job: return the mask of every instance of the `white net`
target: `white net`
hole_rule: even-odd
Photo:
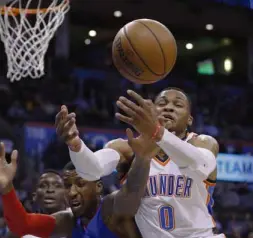
[[[35,9],[31,7],[34,0],[27,0],[25,7],[23,5],[22,0],[15,0],[0,10],[0,37],[4,44],[8,62],[8,68],[7,77],[13,82],[22,78],[28,77],[35,78],[39,78],[44,75],[44,58],[48,48],[50,40],[52,39],[56,31],[63,21],[66,13],[70,8],[68,0],[52,0],[52,3],[46,8],[41,8],[42,0],[37,0],[38,3]],[[27,16],[34,15],[32,23]]]

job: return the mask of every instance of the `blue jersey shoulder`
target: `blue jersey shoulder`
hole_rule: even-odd
[[[101,210],[101,205],[100,207],[95,215],[90,222],[86,228],[82,226],[80,219],[77,219],[76,225],[72,232],[72,237],[75,238],[118,238],[115,234],[110,231],[104,223],[102,219]]]

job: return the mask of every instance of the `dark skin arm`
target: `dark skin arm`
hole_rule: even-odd
[[[128,143],[134,152],[136,156],[134,161],[128,174],[127,181],[118,192],[109,195],[105,197],[102,209],[102,213],[104,218],[114,216],[122,216],[133,217],[136,213],[139,207],[142,198],[144,194],[149,174],[151,158],[156,154],[156,150],[157,146],[154,142],[144,140],[143,138],[134,138],[133,133],[127,129]]]
[[[56,220],[56,225],[54,231],[52,235],[52,237],[64,237],[71,236],[74,225],[74,219],[72,213],[67,211],[63,211],[56,213],[51,216],[54,216]]]
[[[113,214],[121,216],[134,216],[138,210],[142,197],[143,197],[149,173],[150,167],[150,160],[145,160],[145,161],[141,158],[136,157],[132,164],[132,165],[128,174],[128,178],[126,182],[120,190],[105,197],[104,202],[104,214],[109,215],[113,215]]]
[[[145,190],[150,168],[150,162],[155,153],[154,152],[157,146],[154,142],[146,141],[142,138],[134,138],[131,130],[127,130],[128,142],[129,145],[135,153],[136,156],[134,161],[128,174],[128,178],[126,184],[117,192],[109,195],[104,199],[103,208],[103,215],[106,216],[116,215],[119,216],[134,216],[138,209],[143,195]]]
[[[104,222],[110,230],[114,232],[118,236],[122,238],[140,238],[141,235],[134,220],[134,215],[136,214],[145,190],[149,172],[151,158],[157,153],[158,148],[154,142],[146,141],[141,137],[134,139],[128,132],[128,141],[122,140],[115,140],[107,144],[107,147],[115,149],[120,148],[122,152],[124,152],[123,158],[120,162],[118,167],[121,167],[123,161],[123,163],[127,161],[127,166],[122,166],[126,170],[123,174],[127,173],[128,167],[126,167],[131,165],[130,173],[128,173],[127,182],[123,185],[122,189],[115,193],[111,194],[104,199],[102,210],[102,215]],[[136,155],[135,161],[131,164],[133,153]]]

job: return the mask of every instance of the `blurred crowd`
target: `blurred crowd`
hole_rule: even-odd
[[[120,95],[125,95],[126,89],[132,89],[138,92],[145,97],[154,99],[158,92],[167,87],[174,86],[184,89],[191,96],[194,121],[193,130],[199,133],[205,133],[220,139],[252,140],[253,130],[251,126],[253,119],[253,104],[251,98],[253,91],[253,86],[245,84],[241,85],[226,84],[218,81],[216,76],[202,77],[195,75],[188,77],[177,72],[174,72],[166,79],[153,85],[137,85],[124,79],[114,71],[79,69],[65,69],[63,72],[53,75],[47,79],[25,80],[21,81],[10,86],[2,76],[1,91],[1,115],[11,121],[42,121],[53,122],[55,115],[62,103],[66,104],[72,111],[76,112],[79,125],[84,125],[100,127],[119,128],[123,125],[113,118],[116,110],[115,102]]]

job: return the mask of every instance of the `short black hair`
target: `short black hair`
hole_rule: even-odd
[[[52,169],[46,169],[42,172],[44,173],[41,173],[40,177],[45,174],[51,173],[59,176],[62,177],[62,173],[56,170]]]
[[[71,160],[70,162],[69,162],[64,166],[63,171],[63,172],[67,170],[75,170],[76,169],[73,163],[72,162]],[[97,182],[101,181],[102,182],[101,178],[95,181],[93,182]]]
[[[35,191],[39,183],[41,178],[44,174],[48,174],[50,173],[54,174],[58,176],[62,179],[62,173],[56,170],[52,169],[46,169],[38,176],[36,176],[36,183],[33,183],[32,189],[33,187],[32,191]]]
[[[173,90],[180,92],[184,94],[189,104],[190,111],[191,111],[192,103],[190,96],[182,89],[175,87],[168,87],[164,89],[156,96],[155,101],[156,101],[159,96],[160,96],[162,92],[166,91]]]

